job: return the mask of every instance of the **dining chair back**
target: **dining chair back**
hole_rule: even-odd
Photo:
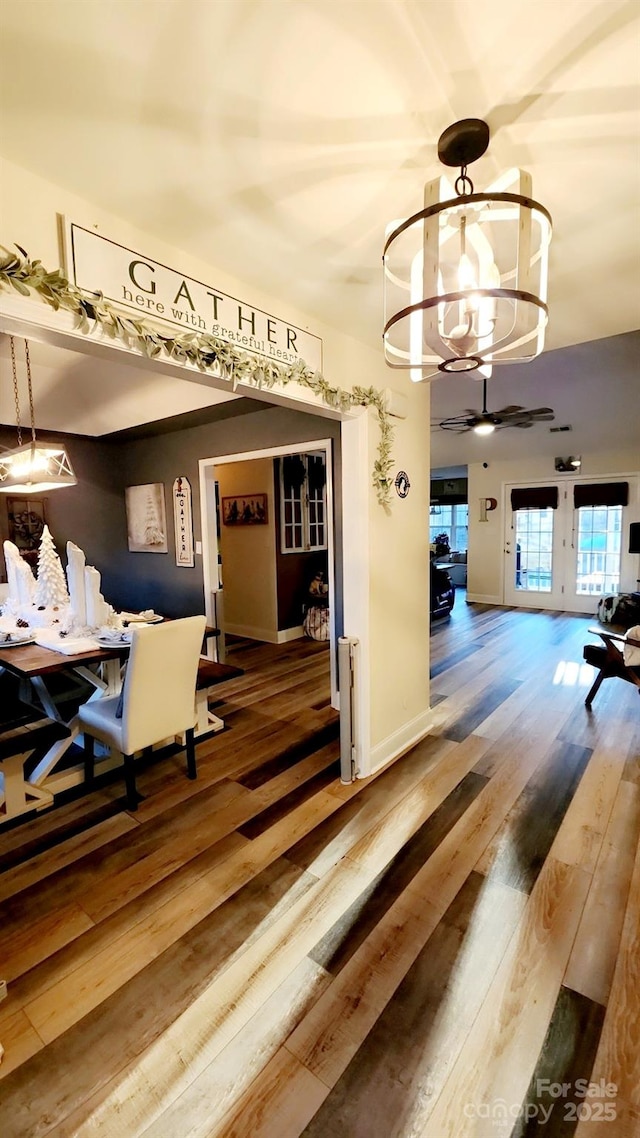
[[[102,698],[86,704],[79,711],[80,726],[85,736],[85,778],[90,785],[94,777],[93,738],[123,753],[128,807],[136,810],[138,798],[135,787],[134,753],[149,749],[160,741],[185,734],[189,777],[196,778],[195,752],[193,734],[196,716],[195,697],[197,674],[206,621],[204,616],[194,616],[164,623],[133,628],[131,646],[122,695],[117,697]]]

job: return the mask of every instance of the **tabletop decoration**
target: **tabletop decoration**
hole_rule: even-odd
[[[23,606],[29,608],[33,605],[36,583],[31,567],[21,556],[19,550],[12,541],[5,540],[3,544],[8,585],[8,595],[2,607],[3,613],[7,615],[14,615],[17,619],[21,615],[20,611]]]
[[[57,646],[60,638],[85,639],[113,629],[120,633],[124,630],[125,621],[104,598],[101,592],[101,574],[94,566],[87,566],[84,551],[71,541],[67,543],[67,566],[66,583],[63,569],[49,530],[44,526],[38,562],[39,572],[37,582],[29,565],[22,559],[16,546],[7,539],[4,543],[4,552],[8,581],[8,595],[0,608],[0,633],[15,633],[21,629],[23,634],[46,633],[38,642],[48,647]]]
[[[36,631],[35,638],[35,643],[39,646],[58,652],[64,655],[75,655],[95,651],[99,646],[97,638],[90,635],[65,636],[54,628],[41,628]]]
[[[47,607],[69,605],[69,595],[62,565],[58,554],[55,548],[51,534],[45,523],[41,536],[39,552],[36,587],[33,600],[35,605]]]

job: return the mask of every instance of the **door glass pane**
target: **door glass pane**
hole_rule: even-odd
[[[622,506],[594,507],[587,506],[577,509],[577,549],[576,590],[578,594],[589,594],[598,595],[617,592],[620,576]]]
[[[553,524],[553,508],[519,510],[515,511],[515,588],[522,591],[551,592],[552,584],[551,572],[552,566]]]

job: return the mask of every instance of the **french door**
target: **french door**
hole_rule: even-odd
[[[504,554],[504,601],[510,605],[589,613],[595,613],[600,596],[635,588],[635,568],[628,552],[628,523],[638,510],[638,478],[631,477],[622,482],[611,479],[589,482],[585,479],[548,483],[506,486]]]

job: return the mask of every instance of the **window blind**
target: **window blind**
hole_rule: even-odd
[[[628,505],[629,487],[627,482],[607,482],[593,484],[579,483],[574,486],[574,504],[576,508],[587,506],[624,506]]]
[[[465,494],[459,493],[461,494],[451,494],[435,496],[431,498],[431,505],[449,506],[450,505],[464,505],[468,504],[468,496]]]
[[[558,508],[558,486],[549,486],[517,488],[511,490],[511,506],[513,510]]]

